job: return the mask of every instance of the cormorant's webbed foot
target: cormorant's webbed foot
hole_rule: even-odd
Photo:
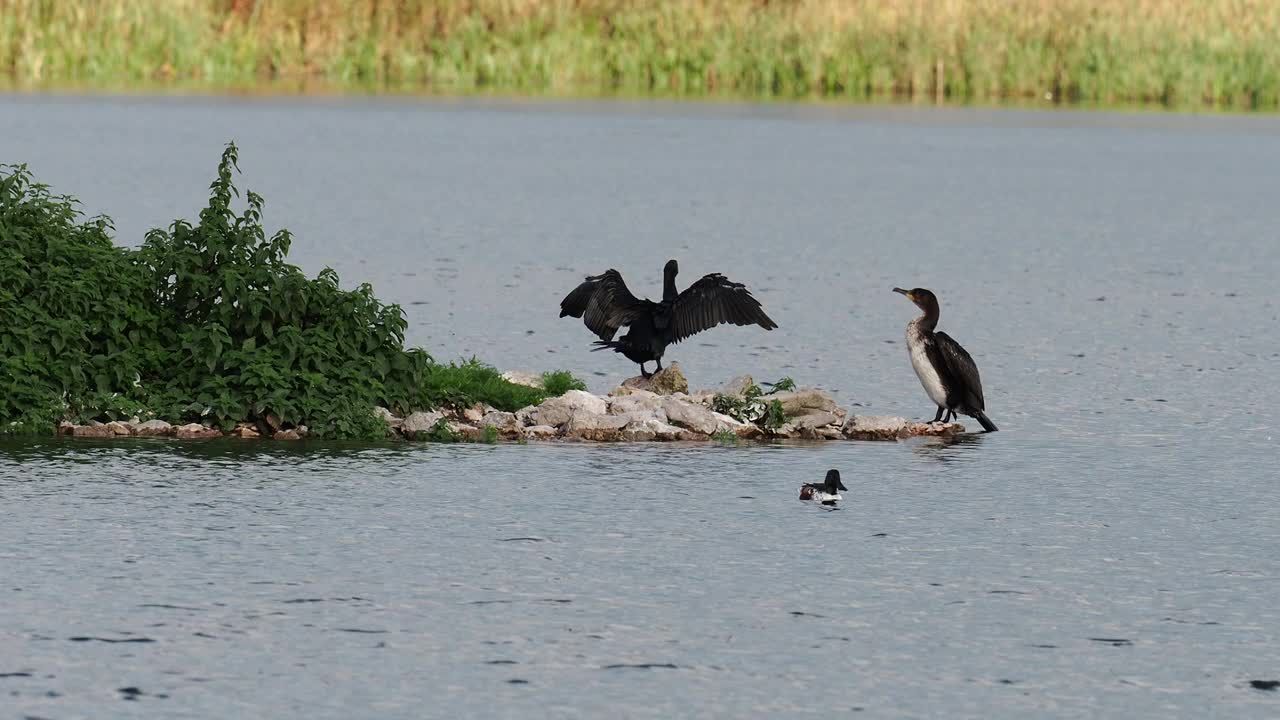
[[[936,413],[935,417],[932,422],[935,423],[942,422],[943,414],[945,409],[943,407],[939,406]]]
[[[640,366],[641,377],[647,379],[652,377],[652,373],[645,372],[644,363],[641,363]]]
[[[956,417],[956,413],[952,410],[948,410],[943,422],[952,422]]]

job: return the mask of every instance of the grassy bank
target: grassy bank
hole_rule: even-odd
[[[109,218],[80,218],[73,198],[54,195],[23,167],[0,166],[0,433],[50,433],[62,419],[77,423],[131,418],[200,423],[227,430],[242,422],[307,427],[320,437],[384,438],[388,425],[373,412],[378,405],[402,415],[447,405],[464,406],[482,402],[510,412],[582,384],[567,373],[547,373],[544,390],[509,383],[482,363],[439,364],[424,350],[404,347],[405,316],[399,306],[378,301],[368,284],[344,291],[332,269],[310,279],[286,260],[292,236],[282,230],[268,238],[262,224],[263,198],[248,191],[244,208],[237,213],[236,147],[224,151],[207,205],[194,223],[178,219],[167,229],[152,230],[139,250],[113,245]]]
[[[1280,3],[1253,0],[314,0],[0,0],[0,58],[14,83],[118,86],[131,82],[245,86],[275,80],[311,77],[332,84],[372,88],[577,93],[612,92],[866,98],[891,96],[963,101],[1052,96],[1060,101],[1277,109],[1280,104]]]

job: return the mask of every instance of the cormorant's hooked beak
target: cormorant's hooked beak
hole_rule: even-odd
[[[910,291],[897,287],[893,288],[894,292],[901,294],[905,296],[910,300],[914,301],[914,297]]]

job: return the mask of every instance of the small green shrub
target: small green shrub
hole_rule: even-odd
[[[797,386],[794,380],[790,376],[782,378],[774,383],[765,382],[764,385],[768,387],[768,394],[780,392],[794,391]]]
[[[716,411],[730,416],[742,422],[755,423],[764,415],[766,408],[766,403],[760,399],[763,392],[758,385],[752,384],[746,388],[741,397],[717,393],[712,400],[712,409]]]
[[[780,401],[775,399],[768,403],[765,413],[760,423],[762,427],[771,430],[776,430],[786,423],[787,419],[784,409]]]
[[[758,385],[752,384],[745,389],[742,397],[717,393],[713,398],[711,406],[713,410],[730,416],[742,422],[753,423],[767,430],[775,430],[781,427],[787,420],[782,404],[778,399],[769,400]],[[770,393],[792,389],[796,387],[793,380],[787,376],[776,383],[764,383],[770,387]]]
[[[740,438],[734,433],[729,431],[719,431],[712,435],[712,440],[722,445],[738,446],[740,442]]]
[[[419,395],[416,399],[416,407],[467,406],[480,402],[488,404],[500,410],[514,411],[527,406],[538,404],[548,396],[543,390],[509,382],[502,378],[499,371],[473,358],[463,363],[443,365],[434,364],[429,366],[422,376]]]
[[[587,388],[585,383],[573,375],[568,371],[558,370],[543,373],[543,389],[547,397],[557,397],[570,390],[580,390],[585,391]]]

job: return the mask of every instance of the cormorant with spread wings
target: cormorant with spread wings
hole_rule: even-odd
[[[595,350],[611,349],[640,364],[642,377],[650,377],[643,367],[647,361],[656,361],[656,370],[662,370],[661,360],[667,346],[725,322],[741,326],[755,324],[771,331],[778,325],[765,314],[760,304],[742,284],[733,282],[718,273],[707,274],[678,294],[675,283],[679,265],[673,258],[665,265],[663,300],[659,302],[637,298],[630,292],[618,271],[611,268],[598,276],[589,276],[562,300],[560,317],[570,316],[583,319],[586,326],[599,337]],[[617,340],[612,339],[622,326],[628,327],[628,332]]]

